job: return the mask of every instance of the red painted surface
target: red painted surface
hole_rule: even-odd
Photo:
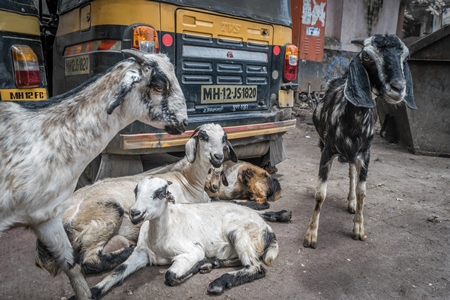
[[[292,38],[293,43],[299,48],[299,59],[322,62],[324,45],[327,0],[291,0],[291,9],[293,25]]]

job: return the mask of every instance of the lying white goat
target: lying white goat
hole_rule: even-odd
[[[132,248],[137,242],[140,224],[134,225],[129,221],[128,213],[135,200],[134,190],[138,182],[146,177],[149,173],[143,173],[132,176],[106,179],[76,191],[70,199],[70,208],[65,212],[63,222],[73,247],[81,256],[82,268],[86,274],[99,273],[110,270],[125,260],[131,254]],[[174,164],[169,172],[153,175],[173,182],[169,189],[179,203],[188,203],[209,202],[210,198],[203,189],[211,165],[218,167],[222,164],[224,157],[224,148],[228,148],[230,158],[237,161],[233,148],[221,126],[216,124],[203,124],[195,130],[185,147],[186,156],[178,162]],[[52,262],[53,258],[47,256],[45,251],[38,248],[36,258],[39,264],[45,267]]]
[[[104,74],[91,79],[79,87],[66,93],[42,102],[0,102],[0,234],[8,229],[21,226],[30,228],[37,236],[40,249],[48,255],[53,255],[53,264],[47,268],[54,276],[62,270],[69,276],[73,288],[79,299],[90,299],[90,292],[73,249],[62,225],[62,217],[68,199],[74,190],[78,179],[84,169],[107,145],[112,138],[125,126],[136,120],[161,128],[172,134],[182,133],[187,125],[187,117],[185,99],[174,72],[173,66],[167,57],[159,55],[146,55],[139,51],[123,50],[127,55],[135,58],[121,61],[111,68]]]
[[[131,256],[122,264],[116,267],[112,273],[91,289],[92,295],[99,298],[114,286],[139,269],[147,265],[165,265],[172,264],[165,275],[166,283],[171,286],[180,284],[193,275],[200,271],[207,272],[213,268],[243,265],[243,269],[226,273],[209,284],[208,292],[212,294],[220,294],[225,289],[265,277],[265,270],[261,263],[271,266],[278,253],[278,245],[275,235],[270,226],[265,223],[258,213],[251,209],[233,204],[215,202],[208,204],[170,204],[173,198],[169,191],[170,182],[164,179],[153,177],[146,177],[136,186],[136,202],[132,207],[130,213],[131,221],[136,224],[145,220],[141,228],[137,245]]]

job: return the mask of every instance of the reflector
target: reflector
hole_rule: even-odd
[[[294,45],[290,44],[286,46],[285,55],[284,67],[284,71],[283,73],[285,81],[292,81],[296,79],[298,70],[298,48]]]
[[[159,49],[158,38],[156,30],[148,26],[138,26],[134,29],[133,42],[133,48],[149,53],[158,53]]]

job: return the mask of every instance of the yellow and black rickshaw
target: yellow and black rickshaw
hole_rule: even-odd
[[[0,101],[37,101],[47,99],[47,83],[44,62],[43,50],[40,35],[40,28],[37,8],[32,0],[24,0],[22,1],[0,1],[0,53],[2,54],[0,58]]]
[[[257,158],[260,164],[276,164],[285,159],[282,135],[295,125],[295,119],[290,118],[293,104],[293,90],[296,86],[298,50],[291,42],[292,37],[290,7],[290,0],[59,0],[56,14],[59,20],[52,54],[53,64],[50,75],[53,85],[52,94],[57,95],[72,89],[97,74],[103,72],[123,58],[120,49],[135,48],[143,51],[167,54],[175,66],[177,76],[186,97],[189,121],[188,131],[180,136],[172,136],[150,126],[136,122],[124,128],[85,172],[84,180],[87,184],[102,177],[125,175],[142,171],[141,155],[157,153],[183,153],[185,144],[193,130],[200,124],[212,122],[220,124],[226,132],[240,158]]]

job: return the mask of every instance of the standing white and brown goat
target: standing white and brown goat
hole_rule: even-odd
[[[384,101],[393,105],[400,105],[403,101],[410,109],[416,109],[413,93],[412,80],[409,68],[406,61],[409,51],[402,41],[394,35],[376,35],[356,43],[361,43],[363,50],[351,61],[348,74],[343,77],[334,79],[328,84],[323,98],[315,110],[313,116],[313,121],[320,137],[320,143],[321,155],[319,171],[319,182],[315,195],[315,207],[303,244],[306,247],[316,248],[320,211],[326,196],[328,175],[334,158],[338,157],[339,161],[349,163],[350,187],[348,197],[348,208],[349,213],[355,213],[353,231],[354,239],[364,240],[363,207],[366,194],[366,180],[370,158],[370,148],[374,135],[377,115],[372,93],[378,101]]]
[[[21,226],[28,227],[37,235],[40,248],[55,259],[52,268],[48,269],[54,276],[62,270],[68,275],[78,299],[90,299],[91,294],[79,264],[78,259],[63,228],[62,215],[66,205],[66,201],[74,191],[78,178],[89,162],[97,156],[120,130],[135,120],[163,129],[172,134],[177,134],[185,131],[187,124],[187,117],[185,99],[175,75],[173,67],[168,58],[160,55],[151,55],[131,50],[124,50],[125,55],[133,57],[119,62],[104,74],[93,78],[82,85],[62,95],[40,102],[0,102],[0,234],[11,228]]]

